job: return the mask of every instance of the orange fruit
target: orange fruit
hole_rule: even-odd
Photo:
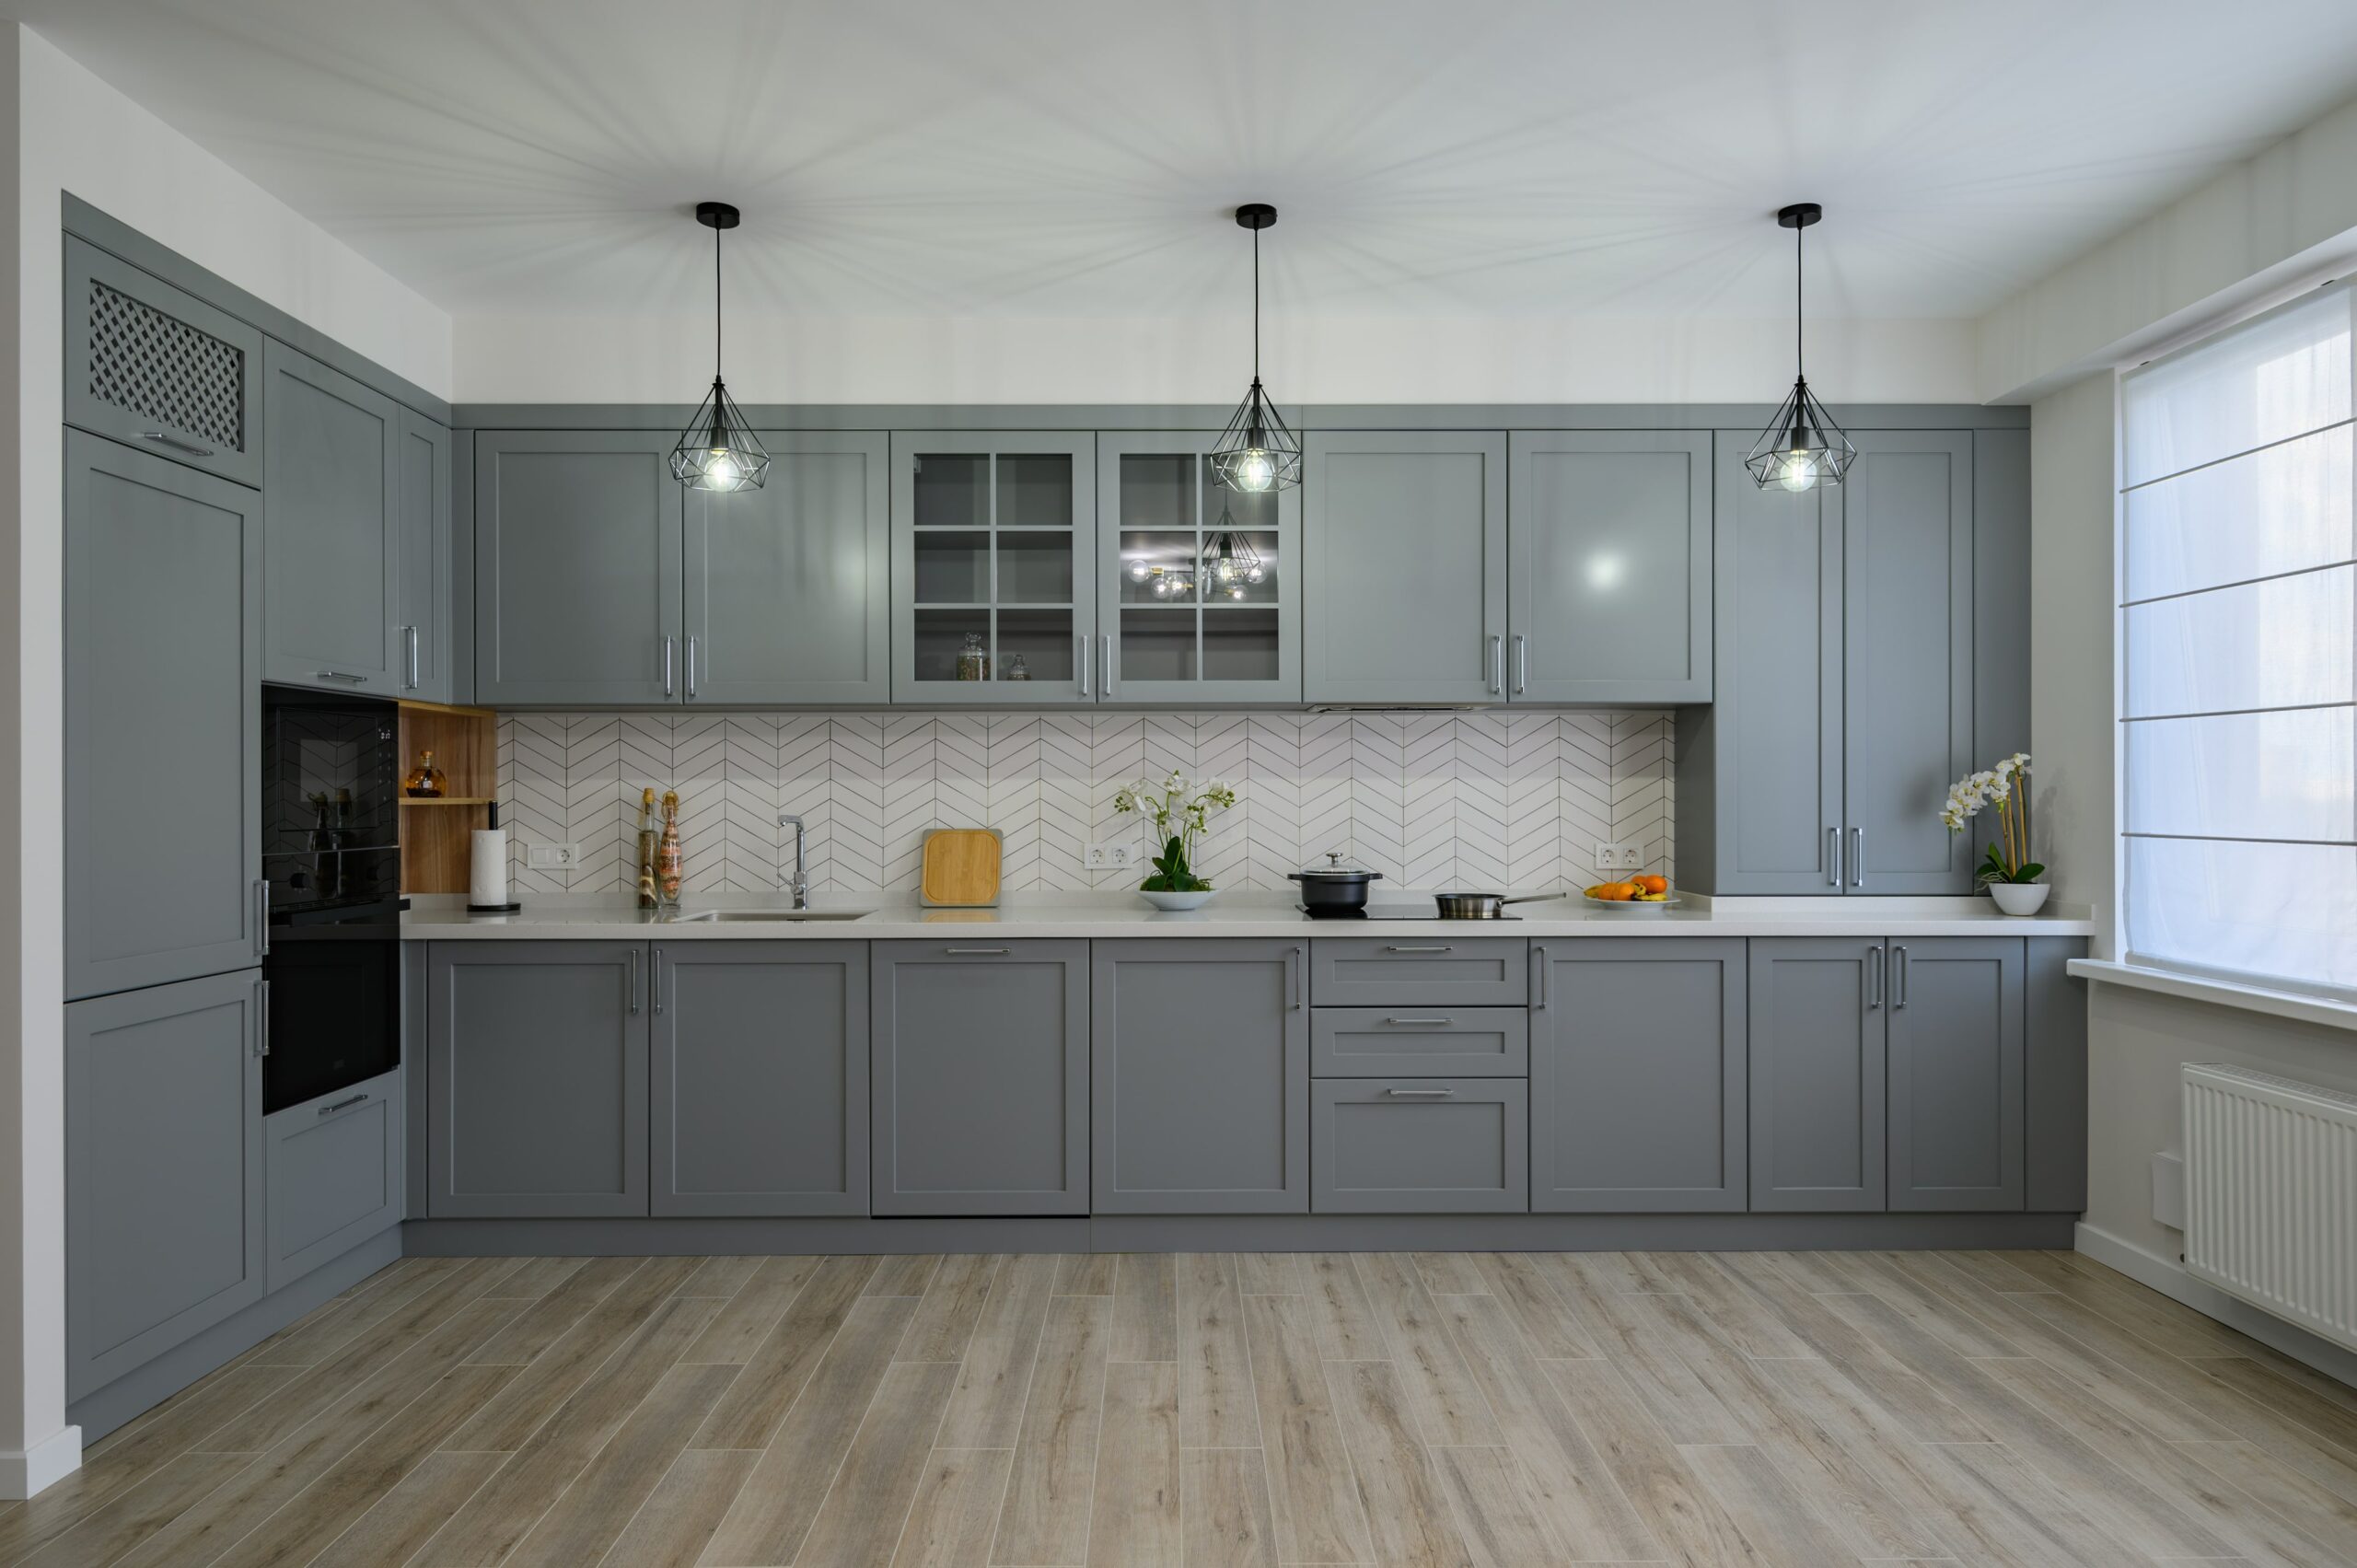
[[[1637,877],[1633,880],[1643,892],[1654,894],[1666,894],[1668,889],[1668,882],[1666,877],[1656,875],[1648,875]]]

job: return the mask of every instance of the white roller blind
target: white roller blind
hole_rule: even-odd
[[[2121,725],[2123,935],[2130,961],[2357,998],[2357,379],[2352,377],[2351,285],[2329,287],[2122,377]]]

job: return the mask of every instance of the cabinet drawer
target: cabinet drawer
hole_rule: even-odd
[[[1528,1208],[1527,1085],[1517,1079],[1457,1077],[1318,1081],[1312,1084],[1312,1207],[1321,1213],[1519,1213]]]
[[[1521,1077],[1527,1070],[1527,1011],[1519,1006],[1457,1008],[1317,1008],[1313,1013],[1311,1030],[1311,1070],[1313,1076],[1336,1078],[1438,1074],[1474,1077]]]
[[[1457,939],[1448,936],[1399,936],[1396,937],[1322,938],[1311,942],[1312,1002],[1319,1006],[1473,1005],[1522,1006],[1527,1003],[1527,942],[1520,939]]]
[[[403,1078],[398,1070],[310,1102],[289,1108],[264,1120],[267,1171],[267,1288],[273,1292],[401,1221],[403,1210]]]

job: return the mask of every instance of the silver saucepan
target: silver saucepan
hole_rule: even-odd
[[[1502,919],[1504,905],[1561,899],[1564,894],[1531,895],[1508,898],[1500,894],[1457,892],[1434,894],[1438,919]]]

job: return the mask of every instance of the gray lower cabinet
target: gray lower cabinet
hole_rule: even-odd
[[[1886,1207],[1886,1030],[1889,978],[1886,948],[1878,939],[1755,938],[1749,942],[1750,1139],[1750,1208],[1756,1212],[1878,1212]]]
[[[1712,700],[1713,436],[1709,431],[1515,431],[1510,437],[1506,680],[1512,701],[1537,703],[1697,703]]]
[[[226,480],[75,430],[65,439],[64,865],[65,995],[84,997],[226,971],[259,963],[260,795],[262,528],[260,494]],[[158,787],[158,760],[168,760],[168,787]]]
[[[1539,1212],[1740,1212],[1747,1202],[1747,984],[1744,941],[1704,937],[1627,937],[1532,943],[1534,993],[1530,1014],[1531,1207]]]
[[[394,483],[399,570],[395,653],[401,696],[421,701],[448,703],[454,699],[454,616],[459,598],[454,577],[452,436],[445,426],[404,408],[400,414]]]
[[[1507,438],[1504,431],[1313,432],[1305,438],[1303,549],[1303,700],[1311,703],[1490,703],[1506,700],[1507,567]]]
[[[401,459],[401,411],[390,399],[274,340],[266,341],[263,414],[266,422],[265,676],[273,681],[392,695],[404,689],[407,646],[402,634],[395,474]]]
[[[1311,1016],[1310,1058],[1312,1077],[1432,1074],[1490,1077],[1522,1077],[1527,1074],[1529,1017],[1523,1007],[1316,1007]]]
[[[1085,1214],[1089,1210],[1089,943],[1082,940],[993,941],[984,935],[956,942],[877,942],[871,945],[872,1213],[879,1215]]]
[[[274,1292],[401,1222],[404,1213],[404,1082],[398,1069],[308,1103],[287,1108],[265,1117],[267,1288]]]
[[[261,1009],[259,971],[249,970],[71,1004],[64,1012],[66,1399],[75,1400],[261,1298],[266,1286],[263,1127],[261,1108]]]
[[[1457,1007],[1525,1005],[1527,995],[1527,943],[1519,939],[1490,938],[1463,939],[1402,935],[1398,937],[1319,937],[1310,944],[1310,994],[1318,1006]]]
[[[684,689],[683,491],[667,464],[675,432],[514,431],[479,434],[475,452],[475,531],[476,701],[485,704],[661,704],[679,701]]]
[[[64,240],[64,422],[250,487],[262,484],[263,338],[257,329],[108,252],[69,234]]]
[[[1320,1079],[1311,1086],[1312,1208],[1318,1213],[1518,1213],[1529,1209],[1529,1106],[1526,1084],[1518,1078]]]
[[[646,949],[638,943],[562,940],[434,943],[429,949],[427,1202],[431,1217],[547,1217],[644,1215],[648,1211]]]
[[[1888,1208],[1894,1212],[1938,1210],[2002,1211],[2025,1207],[2024,941],[2018,938],[1953,937],[1891,941],[1888,945],[1887,1093]]]
[[[685,638],[679,671],[679,689],[689,703],[744,705],[889,703],[889,441],[885,432],[761,433],[772,461],[761,489],[726,494],[697,493],[685,499]]]
[[[1095,942],[1090,982],[1094,1212],[1101,1214],[1254,1214],[1306,1212],[1309,1206],[1307,943],[1284,940],[1169,938]]]
[[[867,943],[812,940],[763,942],[692,941],[654,945],[649,954],[650,1064],[650,1211],[656,1215],[866,1215],[869,1212],[869,969]]]

